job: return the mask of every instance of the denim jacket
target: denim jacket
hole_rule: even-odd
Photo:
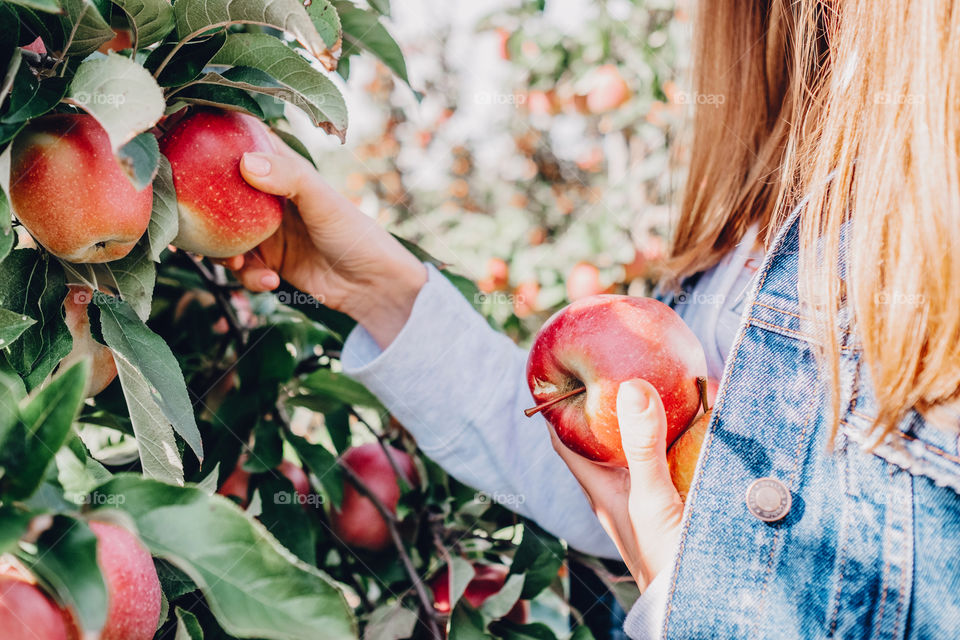
[[[764,260],[737,339],[729,355],[686,508],[680,543],[670,580],[662,638],[960,638],[960,440],[957,433],[933,429],[913,412],[901,422],[896,433],[869,452],[861,446],[875,410],[877,393],[870,381],[847,316],[841,312],[841,429],[831,449],[829,395],[816,365],[811,320],[798,301],[799,208],[784,226]],[[783,518],[771,523],[756,517],[745,499],[752,482],[770,477],[790,493],[790,507]]]
[[[873,413],[876,399],[844,317],[841,392],[844,405],[842,430],[831,451],[828,447],[828,401],[812,350],[812,332],[797,295],[798,213],[794,212],[763,261],[726,366],[682,524],[682,537],[673,570],[657,579],[668,595],[644,594],[641,604],[655,602],[665,638],[960,638],[960,457],[957,434],[932,430],[913,414],[903,421],[899,434],[867,453],[859,443]],[[532,519],[579,550],[605,557],[618,557],[574,478],[552,448],[542,416],[526,419],[522,411],[533,403],[524,376],[526,353],[490,327],[450,283],[433,268],[405,326],[390,346],[382,350],[361,326],[351,333],[343,348],[343,371],[367,385],[416,438],[421,450],[461,481],[480,490],[478,500],[494,500]],[[748,488],[759,478],[772,478],[790,495],[790,508],[782,519],[769,523],[756,517],[745,501]],[[647,628],[632,629],[628,618],[626,630],[634,638],[650,637]]]

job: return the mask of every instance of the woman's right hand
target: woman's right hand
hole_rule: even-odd
[[[276,233],[250,252],[223,261],[250,291],[265,291],[277,288],[281,278],[329,307],[347,314],[359,322],[383,348],[390,344],[405,324],[417,295],[428,277],[425,266],[379,225],[326,183],[310,163],[287,147],[278,145],[280,153],[247,153],[242,159],[240,169],[245,180],[255,188],[290,199],[282,223]]]

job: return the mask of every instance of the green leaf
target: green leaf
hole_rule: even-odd
[[[524,575],[511,574],[508,578],[503,587],[497,592],[484,601],[481,607],[484,614],[494,619],[499,619],[508,614],[520,598],[524,583]]]
[[[143,237],[133,249],[123,258],[111,262],[94,265],[98,281],[119,292],[121,298],[131,306],[141,320],[146,321],[150,314],[156,277],[156,266],[149,255],[150,249],[148,238]]]
[[[162,69],[157,77],[157,82],[163,87],[173,87],[182,85],[192,81],[199,77],[205,67],[226,41],[226,30],[221,30],[207,37],[193,40],[177,49],[173,56]],[[154,75],[161,65],[174,50],[178,43],[162,43],[153,50],[144,62],[144,67]]]
[[[149,382],[150,394],[174,429],[194,452],[198,459],[202,461],[203,449],[193,410],[179,364],[165,341],[146,326],[128,303],[96,291],[94,295],[94,302],[100,310],[102,334],[107,344],[114,352],[115,358],[124,359]]]
[[[6,469],[2,481],[7,496],[14,499],[25,499],[34,493],[41,484],[55,454],[65,442],[75,418],[84,399],[84,391],[90,363],[81,361],[54,378],[49,384],[31,397],[21,402],[20,419],[7,434],[0,457],[0,464]]]
[[[485,631],[485,626],[483,616],[477,611],[468,606],[461,605],[453,608],[450,620],[450,627],[449,640],[492,640],[493,637]]]
[[[97,539],[85,522],[63,515],[56,515],[51,527],[42,533],[37,541],[37,555],[21,554],[21,558],[30,565],[32,570],[52,587],[59,599],[78,615],[84,630],[95,632],[102,628],[106,620],[108,598],[105,584],[97,562]]]
[[[174,28],[173,8],[168,0],[111,0],[126,14],[132,30],[136,49],[141,49],[161,40]]]
[[[0,308],[0,348],[5,348],[16,340],[28,328],[37,323],[35,320],[25,315]]]
[[[320,482],[334,507],[339,507],[343,500],[344,480],[344,473],[339,465],[336,457],[320,444],[312,444],[303,438],[292,434],[288,433],[284,436],[292,446],[305,466],[309,468]]]
[[[580,625],[574,631],[570,637],[570,640],[596,640],[590,629],[586,626]]]
[[[233,34],[228,37],[226,43],[213,59],[211,64],[218,65],[252,67],[270,75],[286,89],[285,100],[303,109],[311,118],[315,125],[343,139],[347,125],[347,110],[342,96],[332,81],[314,68],[295,51],[276,38],[265,34]]]
[[[180,607],[176,607],[175,612],[177,623],[177,628],[174,640],[203,640],[204,636],[203,631],[195,615],[189,611],[185,610]]]
[[[364,634],[364,640],[400,640],[412,637],[418,620],[417,612],[403,606],[402,602],[398,601],[380,606],[371,613]]]
[[[0,553],[6,553],[15,547],[22,536],[27,532],[31,520],[34,514],[21,508],[10,505],[2,505],[0,508]]]
[[[279,128],[273,127],[272,130],[285,144],[293,150],[316,166],[315,162],[309,151],[300,139],[300,138],[289,132]]]
[[[137,368],[120,354],[114,354],[122,389],[127,405],[139,452],[141,465],[145,476],[173,484],[182,485],[184,480],[184,470],[171,423],[165,417],[153,396],[148,382]]]
[[[87,60],[80,64],[71,83],[67,100],[93,115],[107,132],[115,152],[138,135],[152,128],[164,114],[165,101],[159,85],[145,68],[131,59],[116,53],[111,53],[104,57]]]
[[[17,376],[0,369],[0,459],[4,448],[4,444],[12,428],[19,423],[19,403],[27,394],[22,380]]]
[[[300,497],[289,480],[273,469],[262,474],[255,476],[254,485],[260,494],[261,504],[261,511],[258,519],[283,546],[303,561],[311,565],[316,565],[316,535],[312,528],[308,515],[300,501]]]
[[[380,21],[380,16],[375,12],[362,9],[345,0],[333,0],[342,24],[344,45],[342,57],[346,57],[361,49],[368,51],[378,58],[394,73],[409,86],[407,71],[402,52],[399,46]]]
[[[172,171],[169,161],[161,154],[159,161],[158,170],[153,182],[153,199],[151,216],[146,235],[149,245],[149,257],[157,263],[162,253],[177,235],[179,222],[175,188],[173,182]]]
[[[387,411],[376,397],[361,384],[343,374],[334,372],[329,369],[318,369],[301,380],[301,390],[331,398],[345,404],[374,408],[383,413]]]
[[[19,123],[44,114],[51,110],[59,103],[66,93],[67,83],[64,78],[52,77],[39,80],[27,65],[22,65],[18,71],[10,93],[10,99],[6,113],[0,118],[0,122],[7,124]]]
[[[117,153],[119,163],[135,188],[139,191],[151,184],[158,170],[160,154],[156,137],[151,132],[145,132],[138,135],[121,147]]]
[[[140,537],[153,554],[167,560],[182,570],[198,585],[218,622],[230,636],[286,640],[314,640],[355,638],[357,633],[351,610],[337,586],[315,567],[302,562],[287,550],[256,521],[248,517],[232,502],[219,495],[208,496],[195,487],[177,487],[130,475],[120,475],[100,487],[91,502],[97,505],[108,499],[133,517]]]
[[[316,30],[300,0],[271,0],[267,3],[260,0],[205,0],[201,2],[187,0],[175,4],[174,9],[177,32],[179,40],[189,39],[214,27],[226,26],[238,23],[250,23],[270,26],[289,33],[315,57],[322,60],[331,56],[321,36]],[[272,36],[267,36],[281,44],[282,41]]]
[[[90,0],[61,0],[65,15],[60,18],[63,31],[66,36],[64,55],[75,56],[82,58],[96,51],[100,45],[112,39],[115,34],[94,3]]]
[[[63,271],[58,262],[49,259],[45,254],[33,249],[16,249],[0,265],[0,307],[35,319],[37,323],[26,329],[17,341],[6,348],[6,358],[11,367],[22,377],[29,390],[42,383],[58,364],[71,350],[72,340],[62,315],[63,301],[67,293]]]
[[[391,12],[390,4],[390,0],[368,0],[368,4],[375,10],[379,13],[386,16],[390,16]]]
[[[177,91],[173,97],[178,101],[200,105],[243,112],[251,115],[258,119],[263,120],[265,115],[258,101],[246,91],[227,82],[222,83],[201,81],[197,83],[188,85]],[[205,79],[210,75],[223,80],[218,74],[206,74]]]
[[[7,2],[50,13],[58,13],[62,11],[60,4],[57,0],[7,0]]]
[[[449,584],[450,602],[450,607],[455,607],[465,592],[468,585],[475,575],[475,570],[469,561],[459,556],[451,556],[451,561],[447,567]]]
[[[515,554],[513,563],[510,570],[511,574],[523,574],[525,578],[521,598],[529,600],[533,598],[554,581],[565,557],[565,550],[561,542],[529,521],[524,521],[524,528],[523,537]]]
[[[557,636],[547,625],[540,623],[518,624],[509,620],[503,620],[498,622],[491,628],[495,630],[496,637],[506,640],[556,640]]]
[[[337,50],[341,45],[341,25],[339,15],[330,0],[314,0],[306,7],[307,13],[317,31],[330,50]]]

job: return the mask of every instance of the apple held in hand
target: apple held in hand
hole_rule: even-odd
[[[527,381],[537,406],[527,412],[528,416],[541,410],[565,446],[592,461],[615,466],[626,466],[618,425],[616,401],[621,382],[638,378],[646,379],[659,391],[667,417],[669,446],[692,421],[702,406],[697,378],[706,377],[705,355],[696,337],[673,310],[656,300],[616,295],[598,295],[574,302],[551,317],[537,335],[527,361]]]
[[[486,600],[500,591],[504,585],[509,574],[509,569],[501,565],[489,565],[474,563],[473,567],[475,574],[468,584],[462,596],[472,608],[479,608]],[[430,585],[434,598],[434,607],[440,613],[446,615],[451,613],[450,590],[450,576],[448,568],[444,567],[431,581]],[[503,617],[519,624],[525,624],[529,611],[529,602],[521,600]]]
[[[391,543],[390,531],[386,522],[371,500],[363,494],[349,480],[345,482],[343,499],[339,509],[334,508],[331,513],[331,523],[334,534],[348,546],[377,551],[387,548]],[[348,449],[343,455],[341,462],[354,473],[391,513],[395,514],[401,493],[395,470],[382,446],[377,441]],[[413,461],[407,453],[387,445],[390,456],[409,484],[416,484],[418,476]]]
[[[152,185],[137,191],[123,171],[113,152],[107,132],[91,115],[58,114],[38,118],[16,137],[12,146],[10,182],[10,197],[16,216],[37,242],[59,258],[76,263],[95,263],[112,261],[126,256],[147,229],[152,209]]]
[[[117,525],[104,522],[90,522],[89,526],[97,538],[97,560],[104,578],[108,595],[108,608],[106,622],[101,632],[100,640],[151,640],[156,633],[161,611],[161,589],[157,573],[150,553],[133,533]]]
[[[282,220],[284,199],[252,188],[242,177],[239,167],[243,154],[249,152],[274,152],[267,127],[254,117],[236,112],[208,109],[195,109],[174,125],[160,140],[160,149],[171,164],[179,211],[179,232],[173,243],[176,247],[210,257],[229,257],[242,254],[255,247],[275,232]]]

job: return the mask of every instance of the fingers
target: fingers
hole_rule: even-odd
[[[294,203],[307,224],[318,223],[332,212],[345,211],[352,205],[328,185],[305,159],[297,155],[261,153],[245,153],[240,164],[241,174],[250,185],[264,192],[289,198]]]
[[[217,260],[223,265],[232,271],[234,275],[246,289],[255,292],[262,292],[272,290],[279,286],[280,281],[279,274],[275,271],[265,266],[262,259],[254,250],[243,255]]]

